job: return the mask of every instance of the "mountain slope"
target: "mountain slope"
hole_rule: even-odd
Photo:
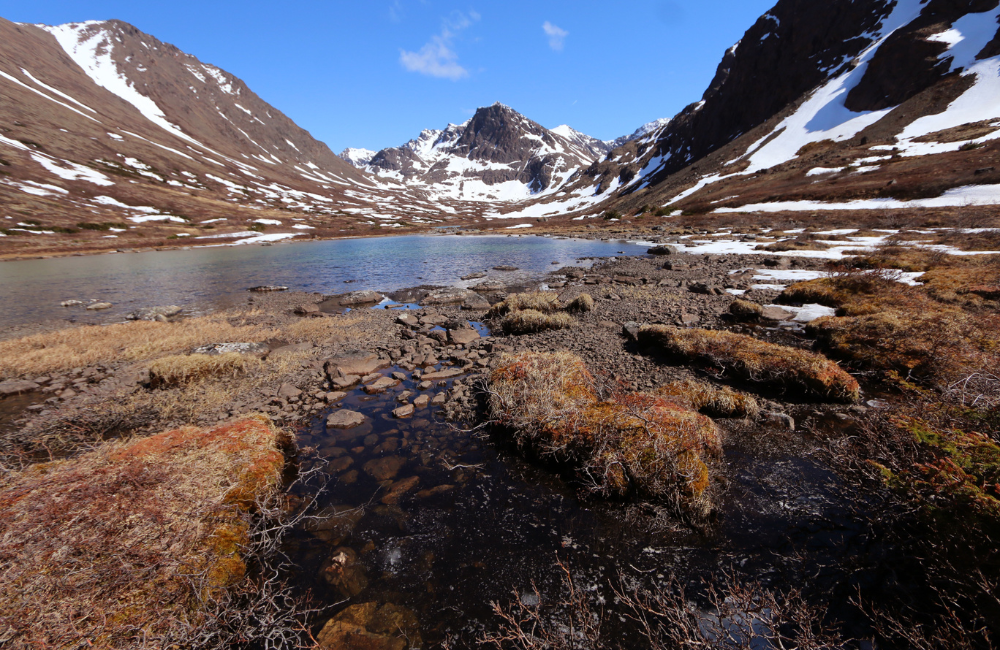
[[[7,212],[0,216],[0,232],[8,245],[25,238],[28,249],[46,239],[57,239],[86,248],[105,238],[121,239],[124,246],[149,242],[139,237],[215,237],[225,242],[233,232],[257,241],[370,228],[397,221],[409,213],[386,199],[387,194],[408,201],[422,200],[385,187],[341,159],[231,75],[119,21],[81,23],[54,27],[16,24],[0,19],[0,91],[6,99],[0,105],[0,198]],[[106,224],[100,229],[79,228],[80,223]],[[121,224],[109,235],[108,223]]]
[[[399,181],[411,187],[424,189],[435,198],[467,201],[506,202],[524,200],[540,195],[551,194],[567,182],[571,177],[607,152],[607,144],[566,127],[549,130],[508,107],[498,103],[490,107],[480,108],[467,123],[449,126],[442,130],[426,130],[417,138],[401,146],[380,151],[368,162],[367,170],[382,177]]]
[[[602,192],[626,209],[665,204],[690,209],[733,209],[775,201],[905,200],[935,197],[954,188],[1000,182],[987,163],[995,160],[1000,114],[1000,44],[998,0],[955,2],[948,0],[842,0],[826,3],[781,0],[726,54],[702,101],[688,107],[664,128],[617,149],[581,174],[573,190]]]

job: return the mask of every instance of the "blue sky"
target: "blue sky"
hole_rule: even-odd
[[[501,101],[549,128],[566,123],[597,138],[612,139],[654,119],[671,116],[703,94],[723,54],[776,0],[639,0],[610,3],[587,0],[526,1],[434,0],[299,1],[268,2],[217,0],[157,2],[109,0],[0,0],[0,16],[13,21],[51,24],[116,17],[242,78],[254,91],[336,151],[348,146],[376,149],[401,144],[425,129],[466,121],[477,107]]]

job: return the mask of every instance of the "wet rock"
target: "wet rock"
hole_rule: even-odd
[[[342,429],[350,429],[361,425],[366,421],[366,417],[362,414],[354,411],[346,410],[338,410],[331,414],[327,419],[327,428]]]
[[[469,309],[487,309],[491,306],[488,301],[476,292],[470,290],[453,287],[449,287],[432,291],[419,303],[423,306],[450,305],[460,305],[464,308]]]
[[[86,309],[95,311],[100,310],[104,310],[112,308],[113,304],[106,302],[98,302],[87,306]]]
[[[405,373],[397,371],[398,372],[393,372],[391,375],[392,378],[400,382],[405,381],[406,377]]]
[[[0,383],[0,396],[5,396],[15,395],[40,389],[40,385],[34,382],[23,380],[7,380]]]
[[[417,387],[419,391],[425,391],[433,387],[433,382],[429,381],[421,381]]]
[[[379,303],[384,299],[383,295],[375,291],[369,290],[365,290],[348,293],[340,297],[337,301],[343,306],[351,306],[371,304],[375,304]]]
[[[390,604],[380,606],[376,603],[366,603],[350,607],[326,623],[316,638],[321,648],[327,650],[405,650],[409,648],[423,648],[423,642],[419,632],[419,622],[412,611]]]
[[[325,367],[328,376],[332,379],[348,375],[365,376],[390,366],[390,361],[382,359],[376,354],[369,352],[354,352],[334,357],[326,362]]]
[[[360,473],[356,470],[350,470],[339,477],[339,482],[346,485],[351,485],[357,482]]]
[[[378,454],[394,453],[398,451],[400,446],[399,438],[389,438],[379,445],[373,450],[373,453]]]
[[[504,272],[513,272],[519,270],[519,268],[515,266],[507,265],[493,266],[493,270]]]
[[[488,273],[482,272],[479,272],[460,277],[464,281],[479,279],[486,277]]]
[[[353,531],[364,515],[364,510],[344,505],[335,505],[320,510],[315,516],[308,519],[305,524],[306,530],[319,539],[336,544],[342,543]]]
[[[394,417],[400,419],[410,417],[412,416],[415,410],[414,406],[412,404],[408,404],[395,409],[392,413]]]
[[[387,505],[393,505],[398,504],[401,499],[418,485],[420,480],[418,476],[413,476],[408,478],[402,479],[392,485],[387,493],[382,497],[381,502]]]
[[[343,547],[337,549],[326,565],[321,571],[321,576],[345,598],[351,598],[361,593],[369,584],[364,565],[359,561],[357,553],[351,548]]]
[[[445,393],[440,393],[432,397],[431,404],[437,406],[445,404],[447,397]]]
[[[455,485],[440,485],[427,490],[423,490],[416,493],[415,498],[420,499],[425,499],[440,495],[451,491],[455,489]]]
[[[343,456],[333,460],[328,464],[327,469],[328,473],[333,474],[339,474],[349,469],[354,463],[354,459],[349,456]]]
[[[413,404],[414,408],[420,410],[426,408],[430,402],[430,397],[427,395],[421,395],[414,399]]]
[[[336,388],[342,391],[346,390],[362,382],[362,378],[357,375],[345,375],[347,376],[332,378],[330,383]]]
[[[370,476],[377,481],[381,481],[394,479],[406,464],[406,460],[398,456],[390,456],[382,458],[370,460],[363,466],[363,470]]]
[[[249,288],[248,291],[253,292],[262,293],[275,292],[288,291],[288,286],[268,285],[263,285]]]
[[[301,305],[297,306],[293,309],[293,313],[297,315],[303,316],[307,316],[320,313],[320,309],[318,305],[314,304],[309,304],[305,305]]]
[[[170,318],[176,316],[182,312],[182,307],[175,306],[167,306],[147,308],[140,309],[130,313],[124,317],[128,320],[155,321],[161,318]]]
[[[481,293],[495,293],[505,291],[507,287],[506,283],[495,279],[493,280],[489,280],[479,283],[472,287],[472,290]]]
[[[347,396],[347,393],[342,391],[338,391],[326,393],[324,398],[327,403],[333,404],[342,400]]]
[[[363,388],[364,392],[370,395],[379,394],[384,392],[399,385],[400,381],[391,377],[382,377]]]

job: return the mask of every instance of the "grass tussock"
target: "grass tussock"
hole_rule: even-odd
[[[745,380],[779,386],[788,389],[797,389],[824,399],[842,402],[857,402],[860,398],[860,388],[857,381],[832,361],[816,353],[760,341],[749,336],[723,331],[684,329],[656,325],[643,327],[639,334],[640,341],[669,354],[729,371]]]
[[[558,295],[554,292],[540,292],[511,294],[503,301],[493,306],[486,315],[486,320],[494,320],[518,311],[530,310],[543,313],[549,313],[559,311],[561,307]]]
[[[224,379],[237,377],[262,367],[263,362],[256,357],[235,353],[227,353],[219,355],[194,354],[169,356],[158,359],[151,363],[149,369],[150,383],[153,388],[175,387],[187,385],[210,377]]]
[[[730,304],[729,309],[730,314],[741,320],[751,320],[759,318],[763,312],[763,306],[755,302],[739,299],[737,299]]]
[[[253,503],[273,495],[280,485],[284,458],[279,449],[279,434],[265,419],[251,418],[207,430],[187,428],[129,442],[110,442],[73,459],[40,464],[6,475],[0,485],[0,617],[4,639],[13,648],[131,648],[155,641],[158,647],[184,647],[186,638],[211,621],[210,609],[230,588],[244,580],[246,569],[241,552],[247,544]]]
[[[566,310],[571,313],[584,313],[593,311],[595,306],[595,302],[591,295],[584,293],[578,296],[566,305]]]
[[[571,328],[575,321],[569,314],[560,312],[556,313],[545,313],[530,309],[511,312],[499,320],[500,329],[507,335],[520,335]]]
[[[671,383],[656,389],[655,394],[669,398],[712,417],[725,418],[745,418],[756,419],[760,413],[760,407],[756,399],[748,394],[731,388],[693,380],[685,380]]]
[[[567,353],[525,353],[515,356],[505,355],[490,377],[490,409],[495,422],[512,430],[519,445],[549,460],[573,466],[582,480],[594,494],[622,497],[633,493],[663,501],[682,514],[697,520],[707,516],[711,510],[709,457],[722,451],[718,430],[711,420],[664,397],[643,393],[601,395],[594,379],[578,356]]]

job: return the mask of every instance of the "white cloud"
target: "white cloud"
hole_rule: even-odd
[[[549,38],[549,44],[552,49],[556,51],[561,51],[564,46],[564,41],[569,34],[570,33],[547,21],[543,25],[543,29],[545,33]]]
[[[459,64],[457,54],[452,48],[452,42],[457,34],[467,28],[480,19],[480,15],[472,10],[468,15],[459,13],[444,21],[441,33],[435,36],[417,52],[412,52],[401,50],[400,62],[407,70],[435,77],[449,79],[455,81],[469,76],[468,70]]]

